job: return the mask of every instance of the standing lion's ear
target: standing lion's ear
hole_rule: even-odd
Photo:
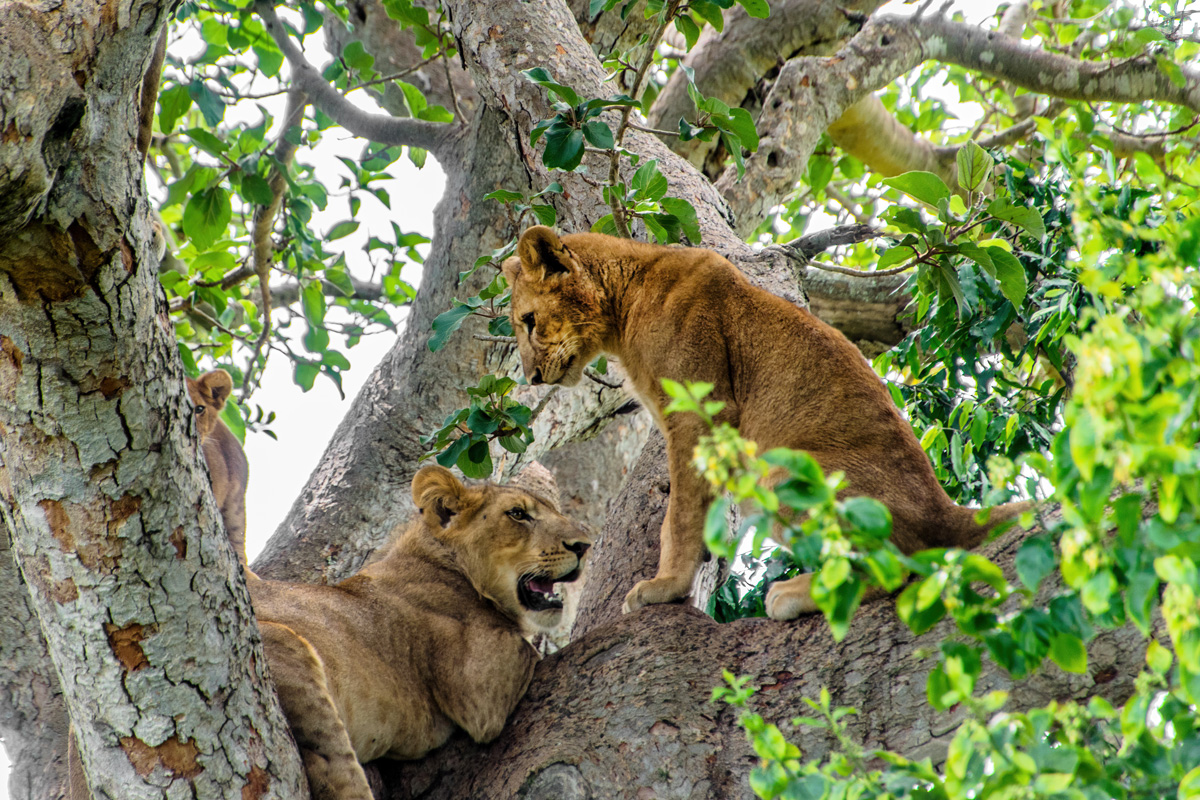
[[[515,285],[521,273],[521,260],[519,256],[514,255],[507,258],[502,262],[501,269],[510,287]]]
[[[539,281],[558,273],[570,272],[572,257],[554,231],[547,226],[534,226],[524,232],[519,242],[517,251],[522,269],[527,271],[532,280]]]
[[[412,485],[412,495],[414,502],[430,525],[444,528],[448,525],[452,517],[462,509],[466,488],[449,470],[437,465],[423,467],[415,476]]]

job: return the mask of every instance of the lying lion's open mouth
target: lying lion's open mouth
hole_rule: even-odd
[[[556,593],[555,585],[559,583],[567,583],[575,581],[579,576],[581,568],[577,568],[564,576],[556,579],[543,575],[524,575],[518,581],[518,598],[522,605],[530,611],[541,611],[553,609],[562,609],[563,603],[562,598]]]

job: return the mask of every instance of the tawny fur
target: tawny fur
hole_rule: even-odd
[[[988,526],[975,523],[973,510],[955,505],[938,483],[931,464],[882,383],[854,345],[811,313],[752,285],[730,262],[710,250],[663,247],[592,233],[558,236],[547,227],[527,229],[503,270],[512,288],[511,318],[526,376],[534,383],[576,384],[587,364],[602,352],[618,357],[638,398],[649,408],[666,436],[671,488],[657,576],[634,586],[625,599],[625,611],[686,598],[704,551],[702,524],[713,493],[691,464],[694,447],[706,428],[695,414],[662,415],[669,400],[661,386],[662,378],[713,383],[712,399],[726,403],[717,420],[731,423],[763,450],[782,446],[809,451],[826,472],[845,472],[849,494],[873,497],[888,505],[893,518],[892,540],[904,554],[930,547],[973,547],[984,539],[990,527],[1023,511],[1026,503],[994,508]],[[817,610],[809,593],[810,574],[772,586],[765,605],[771,618],[786,619]]]
[[[377,758],[416,759],[445,742],[457,726],[481,743],[495,738],[526,689],[538,656],[524,635],[559,623],[561,608],[530,612],[519,600],[517,585],[523,575],[574,580],[590,541],[581,528],[557,512],[549,502],[522,489],[484,484],[466,487],[447,470],[430,465],[415,476],[412,497],[423,513],[378,558],[352,577],[332,587],[258,580],[249,585],[273,682],[303,758],[314,798],[370,800],[371,794],[359,763]]]
[[[195,406],[198,431],[203,453],[208,467],[213,494],[223,519],[229,540],[243,567],[247,566],[245,546],[245,527],[246,523],[245,500],[248,478],[248,463],[239,441],[219,417],[232,390],[232,379],[227,371],[219,369],[207,373],[194,380],[190,378],[186,379],[189,395]]]

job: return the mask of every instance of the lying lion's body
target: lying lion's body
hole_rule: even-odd
[[[443,744],[458,726],[481,743],[495,738],[527,687],[538,655],[523,636],[532,627],[552,627],[561,613],[561,605],[534,612],[522,602],[518,583],[531,574],[544,579],[538,585],[577,575],[588,541],[582,531],[541,498],[516,488],[488,485],[464,487],[445,470],[432,466],[419,472],[412,491],[423,513],[383,554],[353,577],[333,587],[258,580],[249,584],[273,681],[305,763],[314,798],[369,800],[371,796],[359,763],[382,757],[412,760]],[[529,519],[513,519],[517,508]]]
[[[573,234],[558,239],[547,227],[530,228],[503,269],[513,288],[512,317],[526,375],[534,382],[574,384],[585,365],[603,351],[618,357],[635,391],[666,435],[672,486],[657,577],[636,585],[625,601],[627,610],[686,597],[704,550],[701,530],[712,492],[689,462],[704,425],[694,414],[662,415],[669,400],[661,386],[662,378],[713,383],[711,398],[726,403],[717,420],[731,423],[763,449],[785,447],[809,451],[827,472],[844,471],[851,493],[884,501],[893,515],[893,541],[905,554],[927,547],[972,547],[984,539],[988,529],[975,523],[973,510],[954,505],[938,482],[929,461],[877,375],[846,337],[807,311],[754,286],[728,261],[710,250],[662,247],[595,234]],[[772,586],[767,608],[772,617],[787,618],[816,609],[808,594],[810,575]],[[993,515],[993,521],[1020,511],[1013,506]]]

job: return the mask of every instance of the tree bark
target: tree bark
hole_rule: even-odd
[[[940,762],[965,710],[937,713],[925,701],[926,676],[933,664],[924,653],[955,630],[948,619],[923,636],[914,636],[895,614],[894,601],[888,597],[860,608],[845,640],[835,644],[823,619],[816,615],[785,623],[758,618],[721,625],[691,607],[653,606],[592,629],[539,664],[529,690],[499,740],[482,747],[460,735],[419,763],[377,762],[392,798],[512,797],[527,800],[585,800],[589,798],[655,798],[659,800],[752,798],[747,776],[757,762],[731,708],[708,703],[712,688],[723,684],[722,669],[751,676],[758,689],[750,708],[779,726],[808,758],[820,758],[837,746],[823,730],[790,726],[790,719],[808,710],[801,698],[814,698],[827,686],[835,705],[851,705],[861,712],[850,719],[850,733],[865,746],[893,749],[912,759],[928,757]],[[1140,633],[1132,626],[1099,634],[1090,644],[1087,674],[1065,674],[1049,661],[1032,677],[1015,683],[988,661],[978,690],[1009,690],[1009,707],[1019,709],[1099,694],[1118,704],[1129,696],[1144,660],[1144,642]],[[1015,530],[981,549],[1012,575],[1012,559],[1025,534]]]
[[[0,735],[12,765],[11,775],[6,776],[10,800],[58,800],[66,796],[65,761],[68,722],[64,700],[27,588],[21,579],[12,554],[7,526],[0,525],[0,596],[0,663]]]
[[[97,797],[135,798],[190,791],[205,797],[294,797],[304,784],[299,761],[269,683],[240,567],[225,537],[200,458],[176,346],[160,287],[136,142],[141,79],[168,13],[164,3],[127,0],[102,6],[78,1],[42,8],[11,4],[0,10],[0,197],[4,198],[0,243],[0,512],[28,592],[73,718],[87,775]],[[52,686],[27,615],[14,604],[24,636],[4,639],[25,658],[30,689],[48,698],[45,721],[21,722],[21,737],[40,726],[57,737],[44,756],[61,752],[61,718],[55,718]],[[62,778],[47,777],[45,791],[54,793]],[[18,774],[32,775],[30,763],[18,763]],[[53,770],[54,758],[46,758],[41,775]]]

